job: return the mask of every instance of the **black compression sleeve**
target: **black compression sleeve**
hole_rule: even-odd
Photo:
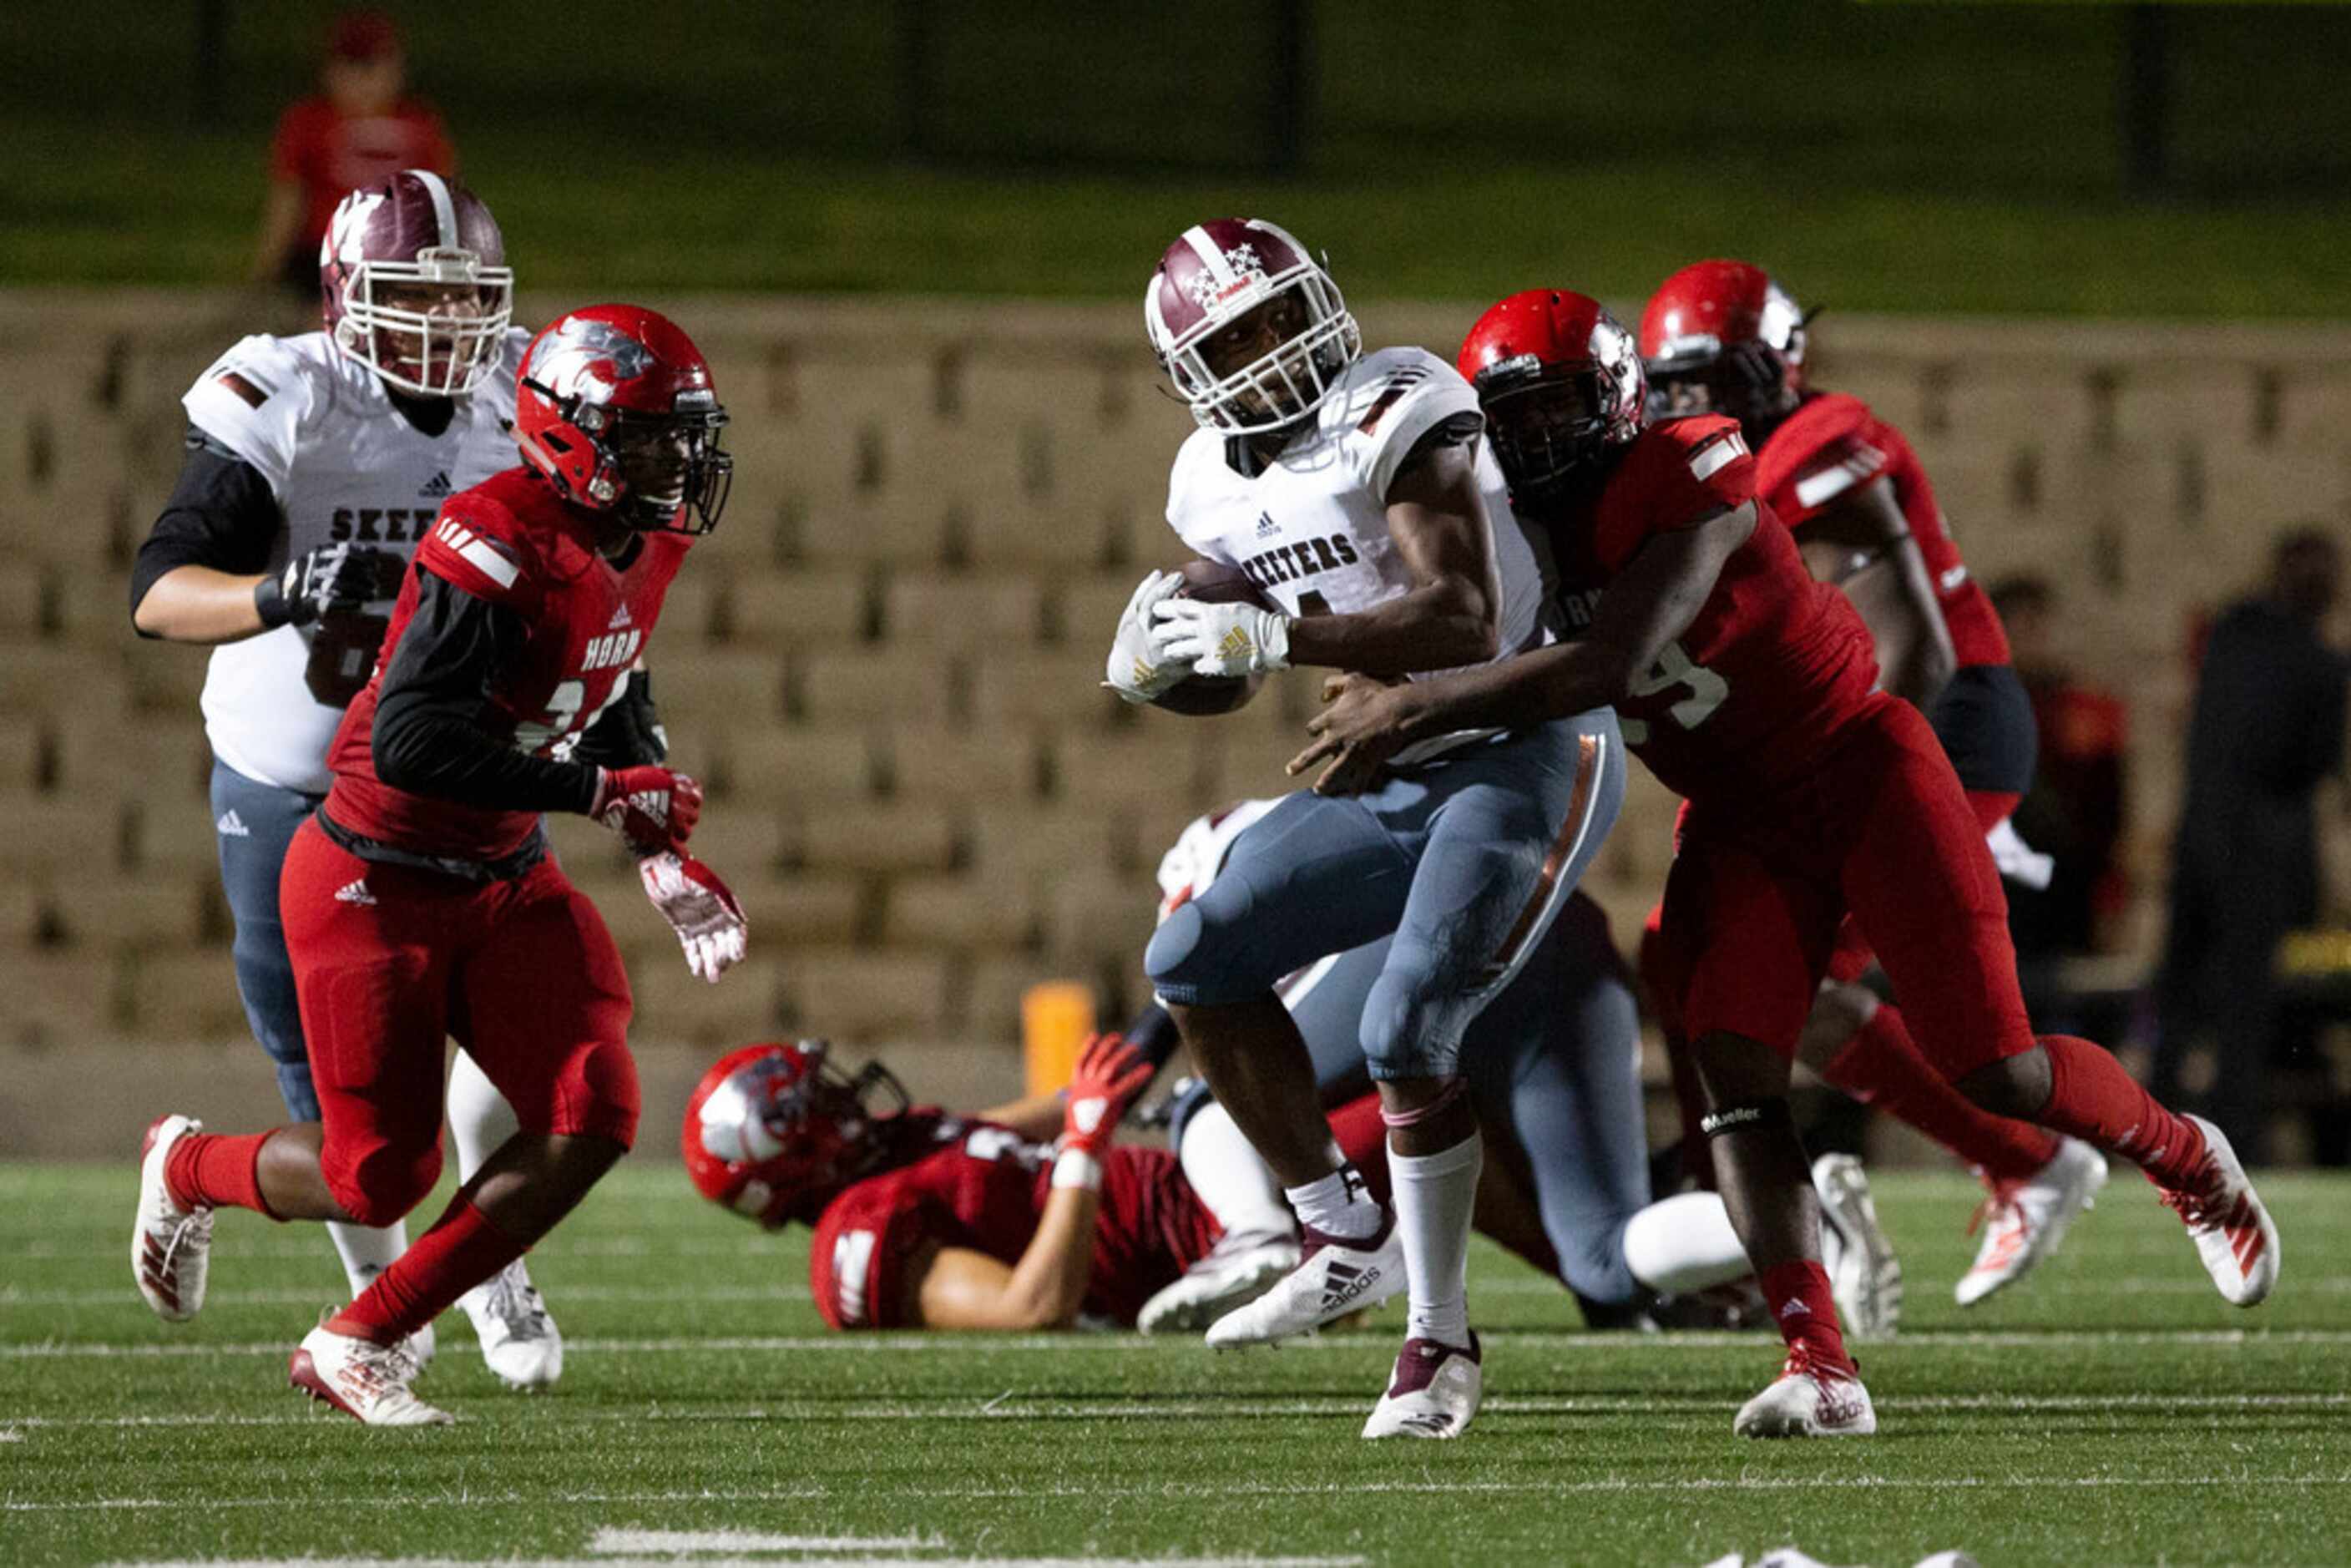
[[[419,601],[384,673],[371,738],[376,774],[393,788],[487,810],[585,811],[599,783],[596,766],[530,756],[486,729],[480,722],[494,677],[510,653],[523,643],[526,630],[514,610],[484,601],[429,571],[419,570]]]
[[[1181,1044],[1180,1036],[1170,1015],[1155,1002],[1147,1005],[1127,1026],[1123,1037],[1156,1071],[1164,1067]]]
[[[649,672],[641,668],[632,670],[619,699],[609,704],[582,735],[574,754],[580,759],[615,768],[665,763],[668,753],[665,735],[651,689]]]
[[[282,519],[274,496],[261,473],[201,433],[189,431],[186,455],[173,492],[137,554],[131,572],[131,605],[133,614],[155,581],[169,571],[186,565],[198,565],[237,575],[264,572]]]

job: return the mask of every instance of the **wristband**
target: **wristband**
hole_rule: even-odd
[[[294,622],[296,603],[286,599],[279,577],[275,574],[265,574],[254,589],[254,601],[264,630],[272,630]]]
[[[1052,1169],[1050,1186],[1055,1189],[1075,1187],[1099,1192],[1103,1173],[1100,1162],[1093,1155],[1082,1149],[1071,1148],[1063,1150],[1057,1157]]]

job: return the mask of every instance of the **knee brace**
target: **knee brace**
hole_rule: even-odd
[[[1745,1101],[1710,1110],[1699,1118],[1699,1129],[1709,1140],[1748,1132],[1793,1129],[1792,1116],[1786,1098],[1777,1096],[1767,1099]]]

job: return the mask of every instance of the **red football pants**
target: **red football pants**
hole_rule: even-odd
[[[544,1134],[590,1134],[632,1144],[639,1111],[639,1084],[625,1037],[632,1006],[624,965],[597,910],[549,859],[514,880],[479,885],[423,870],[363,861],[335,845],[311,821],[296,833],[281,873],[280,907],[324,1128],[321,1173],[339,1203],[360,1224],[385,1225],[420,1202],[440,1176],[445,1038],[455,1036],[513,1107],[523,1131]]]
[[[1841,927],[1827,971],[1831,978],[1848,983],[1857,979],[1876,962],[1874,951],[1856,922],[1849,916]],[[2022,796],[2014,792],[1966,789],[1964,793],[1978,823],[1980,838],[2011,816]]]
[[[1880,694],[1808,777],[1740,800],[1696,802],[1687,811],[1659,920],[1652,979],[1666,994],[1659,1005],[1691,1040],[1722,1030],[1756,1040],[1791,1058],[1849,911],[1888,973],[1923,1055],[1949,1080],[2035,1045],[2018,987],[1999,876],[1969,798],[1924,717],[1900,700]]]

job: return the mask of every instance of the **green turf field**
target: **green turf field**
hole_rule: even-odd
[[[1756,1446],[1729,1435],[1731,1410],[1773,1370],[1772,1347],[1760,1337],[1585,1335],[1558,1291],[1499,1254],[1479,1254],[1473,1301],[1489,1338],[1489,1399],[1480,1423],[1459,1443],[1363,1445],[1354,1434],[1394,1349],[1393,1318],[1290,1350],[1241,1354],[1130,1338],[828,1337],[805,1297],[804,1240],[769,1239],[699,1202],[674,1170],[652,1159],[613,1178],[533,1260],[571,1344],[560,1389],[531,1399],[498,1391],[454,1312],[424,1390],[460,1416],[454,1429],[373,1433],[311,1408],[283,1385],[286,1353],[340,1282],[319,1232],[225,1215],[204,1319],[179,1329],[152,1320],[126,1277],[129,1167],[0,1166],[0,1564],[317,1559],[1008,1562],[1043,1558],[1694,1564],[1794,1542],[1828,1563],[1902,1563],[1958,1545],[1991,1564],[2344,1563],[2351,1540],[2351,1182],[2298,1175],[2265,1184],[2285,1238],[2284,1281],[2271,1305],[2239,1313],[2211,1294],[2172,1218],[2135,1177],[2119,1176],[2061,1257],[2019,1289],[1962,1316],[1949,1302],[1972,1188],[1957,1176],[1885,1176],[1880,1207],[1908,1263],[1910,1318],[1901,1341],[1863,1354],[1883,1428],[1875,1441]]]

